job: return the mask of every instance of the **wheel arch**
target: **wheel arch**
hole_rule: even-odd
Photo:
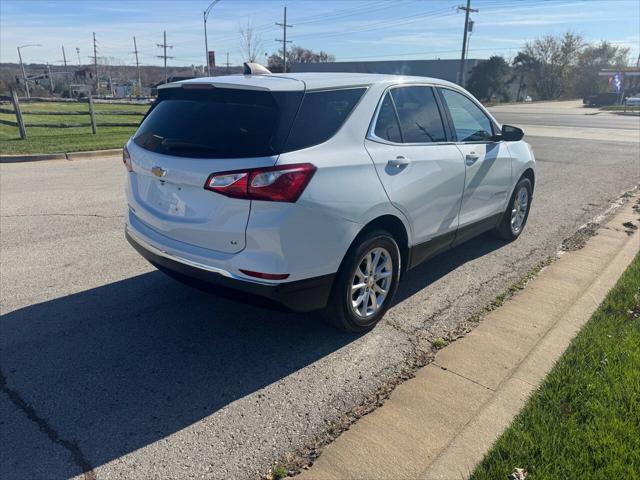
[[[383,230],[389,233],[394,239],[398,245],[400,251],[401,261],[401,272],[406,271],[408,266],[409,256],[409,238],[407,230],[404,224],[400,218],[391,214],[385,214],[377,217],[368,222],[360,231],[356,236],[349,247],[349,251],[355,247],[365,235],[372,231],[379,230]]]
[[[531,181],[532,187],[532,196],[534,191],[535,183],[535,173],[533,169],[534,168],[528,167],[521,175],[516,184],[523,178],[527,178]]]

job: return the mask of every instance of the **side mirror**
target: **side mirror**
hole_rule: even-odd
[[[500,139],[506,141],[519,141],[523,139],[524,135],[524,131],[518,127],[507,125],[503,125],[501,130]]]

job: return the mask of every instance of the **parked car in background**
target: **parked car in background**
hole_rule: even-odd
[[[631,96],[625,100],[625,105],[630,106],[640,106],[640,95],[634,95],[632,96]]]
[[[499,124],[475,98],[455,84],[431,78],[384,75],[335,73],[291,73],[201,78],[160,86],[158,99],[124,150],[124,163],[128,171],[126,236],[135,249],[159,269],[184,282],[206,282],[268,297],[297,312],[324,309],[325,316],[343,330],[359,332],[373,328],[391,305],[403,273],[431,257],[489,230],[508,241],[517,239],[526,224],[535,184],[535,158],[520,129]]]
[[[617,104],[619,98],[619,94],[614,92],[609,92],[605,93],[601,93],[588,96],[583,98],[583,105],[588,106],[606,106],[613,105]]]

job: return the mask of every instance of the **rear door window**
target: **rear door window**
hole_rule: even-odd
[[[446,102],[454,127],[458,142],[485,142],[490,141],[493,137],[493,131],[492,122],[476,104],[464,95],[449,89],[443,88],[440,90]]]
[[[303,96],[303,92],[271,92],[220,88],[190,89],[177,87],[160,90],[158,101],[145,118],[134,137],[134,142],[147,150],[168,155],[189,157],[222,158],[257,157],[277,155],[281,152]]]
[[[426,86],[408,86],[391,89],[391,93],[398,115],[404,143],[429,143],[446,141],[444,126],[432,87]]]
[[[390,94],[386,93],[379,110],[375,127],[374,134],[381,139],[396,143],[402,143],[402,138],[397,117]]]
[[[366,88],[350,88],[321,91],[312,91],[306,93],[286,144],[285,151],[291,151],[298,150],[322,143],[326,141],[336,134],[356,105],[366,90]]]

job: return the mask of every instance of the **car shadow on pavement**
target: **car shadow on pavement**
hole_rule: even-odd
[[[96,467],[179,431],[236,401],[307,366],[356,340],[358,336],[341,333],[319,321],[318,316],[286,313],[239,303],[185,286],[156,271],[12,311],[0,318],[1,369],[9,389],[17,393],[60,438],[78,446],[90,464]],[[483,236],[434,259],[410,272],[398,293],[399,302],[465,263],[499,247],[502,243]],[[47,468],[49,460],[22,450],[24,457],[10,459],[23,475],[35,477]],[[71,463],[61,476],[70,477],[77,473]],[[0,470],[10,474],[11,466],[5,465]]]
[[[0,318],[1,369],[8,388],[15,392],[63,439],[79,447],[90,464],[95,467],[166,437],[208,416],[229,404],[289,375],[359,338],[339,332],[310,315],[295,315],[237,303],[184,286],[156,270],[117,282],[13,311]],[[24,458],[10,458],[22,476],[39,477],[51,461],[34,451]],[[5,443],[1,457],[7,459],[12,447]],[[70,470],[59,474],[68,478],[79,472]],[[14,479],[7,464],[0,469]],[[20,438],[15,444],[24,444],[28,439]]]

